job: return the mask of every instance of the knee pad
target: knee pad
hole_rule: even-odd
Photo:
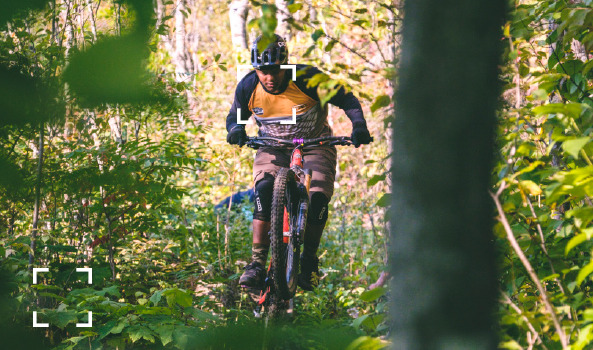
[[[315,225],[320,225],[325,224],[328,218],[328,205],[329,201],[323,193],[319,192],[314,192],[311,197],[311,201],[309,206],[309,210],[307,218],[307,223]]]
[[[259,220],[266,221],[270,221],[271,211],[271,205],[273,192],[274,182],[275,178],[271,174],[265,173],[263,178],[256,183],[254,187],[254,211],[253,218]]]

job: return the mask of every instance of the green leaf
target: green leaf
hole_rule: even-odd
[[[380,339],[368,336],[361,336],[355,340],[347,346],[346,350],[378,350],[386,348],[388,344],[382,342]]]
[[[359,82],[361,82],[361,76],[360,74],[356,74],[348,73],[348,77],[353,80]]]
[[[290,13],[294,13],[302,9],[303,8],[303,4],[301,3],[294,3],[289,5],[288,4],[288,9]]]
[[[97,291],[95,294],[102,296],[104,296],[108,294],[114,296],[118,298],[122,296],[121,295],[118,289],[118,285],[114,285],[109,287],[104,288],[100,291]]]
[[[200,309],[191,307],[189,307],[185,309],[186,313],[190,314],[195,318],[199,320],[204,321],[208,320],[213,321],[219,320],[219,317],[210,313],[204,311]]]
[[[90,336],[86,335],[88,336],[78,336],[70,338],[67,340],[69,341],[75,344],[76,344],[82,340],[87,338]]]
[[[593,221],[593,207],[580,207],[582,208],[577,208],[570,210],[566,213],[566,218],[575,218],[575,223],[579,221],[580,221],[579,227],[587,227],[590,222]],[[588,229],[583,230],[584,231]]]
[[[576,341],[573,346],[574,346],[574,349],[583,349],[593,340],[593,336],[592,332],[593,328],[593,324],[589,324],[579,330],[578,337]]]
[[[535,183],[533,181],[529,180],[519,181],[519,187],[522,191],[534,196],[540,195],[542,192],[541,188]]]
[[[592,139],[588,137],[581,137],[579,138],[578,138],[567,140],[563,142],[562,147],[564,151],[571,155],[573,158],[578,159],[578,157],[580,150]]]
[[[275,5],[267,4],[261,4],[261,11],[262,15],[257,22],[262,33],[262,38],[258,44],[258,49],[261,53],[267,46],[275,40],[274,32],[277,26],[277,22],[276,11],[277,9]]]
[[[582,317],[585,321],[589,322],[593,321],[593,309],[586,309],[583,313]]]
[[[320,101],[321,106],[325,106],[329,101],[333,97],[337,94],[338,90],[339,89],[331,89],[321,96]]]
[[[361,325],[369,316],[368,314],[364,314],[366,315],[362,315],[355,319],[352,324],[355,328],[359,328]]]
[[[368,25],[368,20],[362,19],[358,20],[357,20],[352,23],[353,25],[361,27],[364,27],[365,24]]]
[[[316,41],[321,37],[325,35],[324,31],[321,29],[317,29],[311,36],[314,41]]]
[[[60,311],[48,310],[43,313],[44,316],[40,316],[41,322],[49,323],[51,325],[56,326],[62,329],[66,327],[69,323],[76,323],[78,320],[77,313],[71,310],[67,311]]]
[[[40,294],[39,292],[39,296],[49,297],[54,298],[57,300],[61,301],[65,301],[67,299],[54,293],[45,292],[41,292]]]
[[[577,285],[580,285],[584,280],[586,278],[592,273],[593,273],[593,261],[591,261],[585,266],[579,270],[576,281]]]
[[[376,205],[377,205],[381,207],[387,207],[390,205],[391,201],[391,193],[386,193],[377,201]]]
[[[330,52],[337,42],[336,40],[332,40],[325,46],[324,51],[326,52]]]
[[[148,71],[145,64],[150,52],[142,35],[130,34],[125,36],[103,39],[85,51],[73,53],[63,75],[64,80],[68,83],[72,91],[85,101],[87,105],[99,105],[103,103],[134,103],[150,101],[152,97],[147,82]]]
[[[585,65],[582,72],[583,75],[587,75],[588,72],[592,69],[593,69],[593,60],[589,60]],[[590,37],[593,44],[593,32],[592,32],[588,34],[587,37]]]
[[[577,103],[569,103],[565,104],[561,103],[553,103],[551,104],[544,105],[533,108],[533,112],[537,115],[536,116],[548,114],[562,114],[569,117],[574,119],[579,117],[584,107],[584,105]]]
[[[514,350],[523,350],[523,347],[518,343],[514,340],[510,340],[500,344],[499,347],[499,348],[503,349]]]
[[[360,14],[368,12],[369,11],[365,8],[360,8],[358,9],[357,9],[353,12]]]
[[[580,74],[582,72],[583,68],[583,62],[579,60],[568,60],[564,62],[563,62],[562,66],[565,73],[572,76],[576,74]]]
[[[214,60],[216,62],[218,62],[219,58],[220,60],[221,54],[219,53],[215,55]]]
[[[545,163],[541,161],[536,161],[530,164],[526,167],[514,173],[512,177],[511,178],[513,179],[522,174],[531,172],[532,171],[541,165],[545,165]]]
[[[129,336],[133,343],[143,338],[144,339],[150,341],[152,344],[155,341],[154,336],[150,329],[146,327],[138,325],[134,325],[126,330],[126,332]]]
[[[565,255],[569,255],[568,254],[572,249],[581,244],[589,240],[593,237],[593,228],[587,228],[582,230],[583,232],[577,235],[570,239],[565,248]]]
[[[47,245],[48,250],[50,250],[58,252],[76,252],[78,251],[76,247],[67,245],[63,245],[59,244],[60,245]]]
[[[305,52],[302,57],[308,57],[311,53],[316,47],[315,45],[310,45],[312,46],[309,46],[307,50]]]
[[[153,294],[149,299],[153,304],[153,306],[157,306],[160,301],[162,296],[163,290],[159,290],[154,293]]]
[[[581,198],[585,196],[593,196],[593,166],[589,166],[585,167],[581,167],[568,171],[560,171],[551,177],[555,181],[546,188],[546,201],[549,203],[559,200],[563,195],[571,195]]]
[[[382,287],[378,287],[364,292],[360,295],[360,299],[366,302],[370,302],[376,300],[384,295],[386,291],[386,288]]]
[[[377,327],[382,323],[385,318],[385,314],[374,314],[372,315],[371,315],[362,322],[361,325],[365,328],[370,331],[376,331]]]
[[[163,291],[162,295],[166,297],[167,303],[170,307],[177,304],[183,307],[190,307],[192,304],[192,298],[190,293],[177,288],[174,288]]]
[[[101,327],[98,332],[99,334],[99,340],[104,338],[105,337],[110,334],[118,334],[122,332],[125,327],[129,325],[129,321],[126,317],[122,321],[118,322],[116,320],[112,320],[106,323],[102,326]]]
[[[387,175],[384,174],[380,175],[375,175],[370,179],[367,182],[367,186],[372,186],[379,182],[385,180],[386,176]]]
[[[171,325],[160,325],[158,326],[153,328],[153,329],[158,335],[163,345],[164,346],[173,341],[173,332],[175,328],[175,326]]]
[[[320,84],[329,80],[329,76],[326,74],[322,73],[318,73],[314,75],[307,81],[307,88],[317,87]]]
[[[390,97],[387,95],[381,95],[376,98],[375,101],[371,107],[371,112],[375,113],[374,112],[379,109],[388,106],[391,102],[391,97]]]

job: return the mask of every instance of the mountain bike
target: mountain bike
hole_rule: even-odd
[[[311,180],[312,170],[303,168],[303,149],[310,147],[344,145],[352,145],[350,137],[340,136],[328,136],[310,139],[295,139],[289,140],[271,137],[249,137],[246,146],[253,148],[268,147],[293,148],[289,168],[281,168],[275,177],[272,200],[270,239],[271,260],[268,269],[264,287],[258,297],[252,290],[251,294],[258,304],[255,311],[256,316],[260,316],[264,312],[272,316],[278,316],[291,309],[292,299],[296,292],[300,260],[300,248],[304,241],[309,203],[309,191]]]

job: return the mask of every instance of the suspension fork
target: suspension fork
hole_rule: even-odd
[[[296,222],[293,222],[293,229],[291,233],[290,218],[286,209],[284,210],[283,231],[284,235],[283,242],[288,243],[290,236],[295,234],[299,243],[303,242],[309,203],[309,193],[312,175],[312,171],[309,169],[303,169],[303,157],[302,146],[300,145],[293,150],[291,157],[290,168],[297,170],[295,173],[297,180],[297,188],[300,204],[298,208],[292,208],[297,210]]]

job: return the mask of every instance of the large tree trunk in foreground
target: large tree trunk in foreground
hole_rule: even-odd
[[[391,248],[393,339],[393,349],[495,349],[497,344],[493,329],[497,289],[492,229],[494,212],[488,192],[494,142],[495,111],[498,93],[497,66],[500,55],[500,43],[505,1],[475,0],[439,1],[417,0],[406,2],[400,75],[393,139],[394,151],[393,164],[392,239]]]

